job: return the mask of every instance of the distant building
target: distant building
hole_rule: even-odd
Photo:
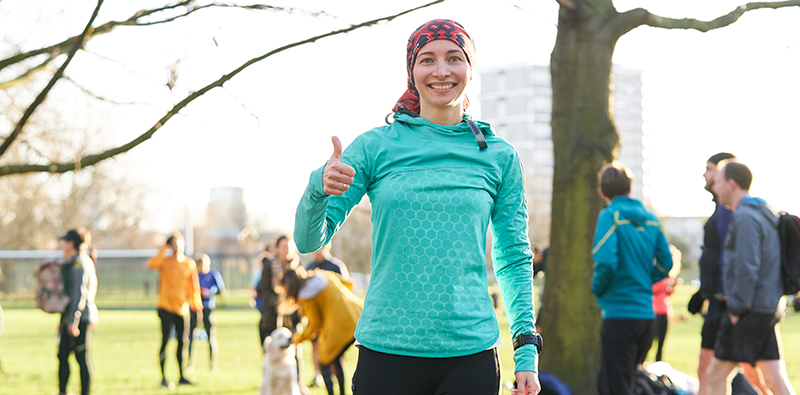
[[[244,202],[244,189],[239,187],[219,187],[210,189],[210,195],[207,210],[207,216],[205,238],[210,245],[209,253],[220,252],[230,252],[239,250],[238,235],[246,227],[246,212]]]
[[[481,118],[492,124],[498,135],[512,143],[520,153],[525,168],[532,243],[549,246],[549,238],[554,160],[551,123],[552,103],[552,90],[549,66],[541,66],[522,63],[500,67],[481,69]],[[649,185],[646,140],[642,127],[642,88],[641,71],[626,69],[614,66],[614,79],[615,86],[614,99],[615,123],[621,140],[620,160],[633,171],[635,179],[632,196],[649,204]]]
[[[666,235],[671,243],[676,244],[676,246],[683,250],[682,261],[685,263],[697,263],[702,252],[703,238],[703,227],[708,217],[663,217],[662,220]]]

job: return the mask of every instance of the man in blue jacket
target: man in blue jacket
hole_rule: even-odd
[[[762,199],[754,198],[748,195],[753,173],[742,163],[722,161],[715,176],[713,191],[717,194],[719,201],[734,212],[724,244],[723,288],[727,302],[727,314],[723,317],[714,348],[714,357],[706,373],[706,380],[698,393],[711,395],[726,394],[730,373],[740,363],[748,363],[759,369],[769,390],[775,395],[793,395],[794,391],[787,378],[785,368],[780,358],[781,348],[778,338],[776,325],[779,319],[778,304],[783,292],[780,257],[780,244],[777,227],[778,219]]]
[[[645,208],[640,201],[629,197],[633,180],[629,169],[620,163],[616,162],[603,167],[598,175],[599,181],[598,194],[610,204],[599,215],[596,228],[593,255],[595,262],[592,289],[603,316],[601,331],[601,366],[598,378],[598,391],[600,395],[632,395],[632,384],[637,365],[643,362],[653,338],[653,324],[655,316],[652,304],[652,285],[665,277],[672,267],[672,258],[667,240],[662,231],[661,224],[653,212]]]

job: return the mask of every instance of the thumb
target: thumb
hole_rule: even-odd
[[[341,161],[342,157],[342,146],[341,142],[338,137],[334,136],[333,135],[331,139],[332,141],[334,150],[333,151],[332,157],[334,157]]]

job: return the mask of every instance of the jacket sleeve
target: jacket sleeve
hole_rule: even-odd
[[[193,306],[195,311],[202,312],[204,308],[203,307],[199,283],[199,279],[196,267],[194,260],[190,259],[188,261],[188,265],[190,273],[189,284],[188,291],[189,303]]]
[[[353,183],[343,196],[329,196],[323,192],[322,176],[325,165],[312,172],[308,185],[298,205],[295,220],[294,239],[299,251],[303,253],[310,253],[317,250],[329,242],[367,191],[367,183],[370,177],[371,147],[368,136],[364,133],[343,151],[342,162],[354,168],[356,174]]]
[[[730,236],[735,237],[735,262],[727,261],[725,267],[725,292],[728,299],[727,308],[734,315],[739,316],[751,308],[755,293],[755,288],[758,281],[758,272],[761,262],[760,254],[762,237],[760,233],[760,227],[756,219],[748,214],[736,218],[736,226],[728,230],[736,233]]]
[[[225,291],[225,287],[223,279],[221,275],[218,271],[214,271],[213,273],[215,284],[214,288],[211,289],[212,293],[216,294],[220,294],[224,289]]]
[[[494,271],[500,288],[509,322],[509,329],[513,338],[522,334],[535,334],[535,324],[533,298],[533,284],[532,261],[533,257],[527,234],[527,226],[528,218],[522,165],[516,150],[503,171],[502,183],[497,194],[491,216],[493,240],[492,254]],[[515,371],[538,371],[538,353],[535,345],[529,344],[518,348],[514,353]]]
[[[615,213],[605,208],[599,215],[596,227],[594,245],[592,252],[594,261],[594,270],[591,289],[596,297],[601,297],[608,289],[613,279],[619,263],[619,255],[617,226],[614,217]]]
[[[157,255],[147,260],[148,268],[152,270],[160,270],[163,263],[166,258],[164,254],[169,246],[165,244],[159,251]]]
[[[660,222],[657,227],[655,257],[656,262],[651,271],[652,282],[655,283],[667,277],[674,264],[672,255],[669,249],[669,244],[662,230]]]
[[[323,318],[321,310],[317,302],[313,299],[301,299],[300,302],[303,310],[303,314],[307,317],[308,323],[303,332],[294,336],[292,340],[294,344],[298,344],[304,341],[309,340],[317,336],[321,329],[322,328]]]
[[[83,267],[78,263],[72,263],[73,267],[70,271],[71,272],[67,281],[69,281],[69,302],[62,316],[62,324],[78,324],[81,318],[82,313],[86,306],[88,295],[88,275]]]
[[[698,262],[700,271],[700,291],[703,299],[711,299],[718,291],[718,283],[720,280],[719,272],[720,264],[720,249],[717,232],[715,224],[716,216],[712,215],[704,226],[704,242],[702,248],[702,253]]]

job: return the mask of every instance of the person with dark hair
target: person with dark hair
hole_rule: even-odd
[[[332,137],[333,153],[325,165],[314,171],[296,212],[295,239],[301,252],[313,252],[328,243],[363,196],[368,195],[372,205],[372,275],[355,335],[360,350],[353,380],[353,394],[406,394],[465,393],[481,395],[499,394],[500,388],[498,361],[499,328],[488,289],[486,254],[487,229],[492,229],[493,266],[508,316],[514,349],[515,373],[519,394],[537,394],[540,388],[536,372],[542,337],[535,332],[532,287],[532,255],[527,232],[528,219],[522,163],[515,147],[496,135],[489,124],[473,120],[466,112],[469,102],[466,94],[476,63],[474,42],[461,24],[445,18],[424,23],[411,34],[406,47],[407,89],[394,105],[391,124],[373,129],[357,137],[345,151],[338,137]]]
[[[162,338],[159,356],[162,378],[161,385],[165,387],[173,386],[166,380],[165,374],[166,348],[172,329],[175,331],[178,344],[176,354],[180,376],[179,385],[192,385],[190,381],[185,378],[183,366],[184,343],[188,338],[188,321],[191,304],[197,313],[198,320],[202,319],[203,307],[195,261],[184,254],[185,240],[182,234],[176,231],[171,234],[156,256],[148,259],[148,267],[152,270],[159,270],[159,295],[157,305],[157,309],[161,324],[161,332]]]
[[[211,270],[211,261],[209,256],[204,253],[199,253],[195,256],[198,272],[198,279],[203,307],[202,314],[201,314],[205,332],[209,343],[210,363],[210,368],[213,373],[218,370],[216,365],[217,361],[218,347],[216,336],[215,317],[211,315],[216,306],[216,296],[222,293],[225,289],[224,282],[220,273],[215,270]],[[190,364],[188,368],[193,371],[195,359],[194,348],[195,330],[199,321],[197,311],[192,308],[190,315],[189,340],[188,349]]]
[[[599,395],[632,395],[632,386],[637,366],[643,362],[653,339],[654,311],[652,285],[666,277],[673,265],[673,259],[660,222],[654,213],[637,200],[629,197],[633,180],[630,170],[619,162],[603,166],[598,175],[598,193],[609,205],[600,212],[597,223],[592,254],[595,261],[591,289],[602,312],[601,337],[601,362],[597,386]]]
[[[779,303],[783,293],[781,273],[781,250],[777,227],[778,219],[763,200],[749,196],[752,173],[746,165],[738,162],[721,161],[714,177],[713,191],[721,203],[734,212],[723,246],[723,296],[727,304],[714,347],[714,357],[706,370],[706,380],[701,383],[700,394],[707,395],[725,394],[728,390],[730,373],[740,364],[750,364],[759,369],[768,390],[774,395],[790,395],[795,393],[786,375],[785,365],[781,358],[781,347],[777,324],[780,318]]]
[[[722,279],[722,269],[724,262],[721,258],[723,243],[727,234],[733,212],[720,203],[717,196],[713,191],[714,179],[719,167],[720,162],[736,160],[736,156],[726,152],[721,152],[711,156],[706,163],[704,176],[705,184],[704,189],[712,194],[712,199],[715,204],[715,210],[704,225],[704,234],[702,252],[699,262],[701,286],[698,292],[705,305],[704,322],[701,331],[701,347],[698,365],[698,379],[702,386],[706,379],[706,372],[714,354],[714,346],[722,319],[726,313],[726,301],[724,297],[724,285]],[[762,377],[755,367],[749,364],[741,364],[744,375],[749,383],[759,389],[762,393],[767,393]]]
[[[340,395],[345,395],[344,354],[354,341],[354,331],[364,304],[352,291],[355,285],[353,281],[331,271],[315,270],[307,272],[301,268],[286,270],[281,279],[281,285],[289,301],[300,304],[303,314],[308,318],[308,325],[302,332],[294,335],[292,340],[295,345],[316,337],[319,348],[319,356],[321,372],[328,395],[334,395],[332,375],[336,375]]]
[[[91,242],[91,235],[85,228],[68,230],[59,240],[59,248],[63,254],[65,261],[61,266],[61,273],[64,285],[64,292],[69,298],[69,302],[62,313],[59,326],[60,340],[58,353],[59,365],[58,373],[60,394],[65,395],[68,381],[70,375],[69,358],[70,354],[74,353],[79,366],[81,382],[81,394],[86,395],[90,393],[90,387],[93,370],[90,357],[91,343],[91,335],[98,318],[95,300],[97,285],[97,280],[94,262],[88,254],[88,248]]]

